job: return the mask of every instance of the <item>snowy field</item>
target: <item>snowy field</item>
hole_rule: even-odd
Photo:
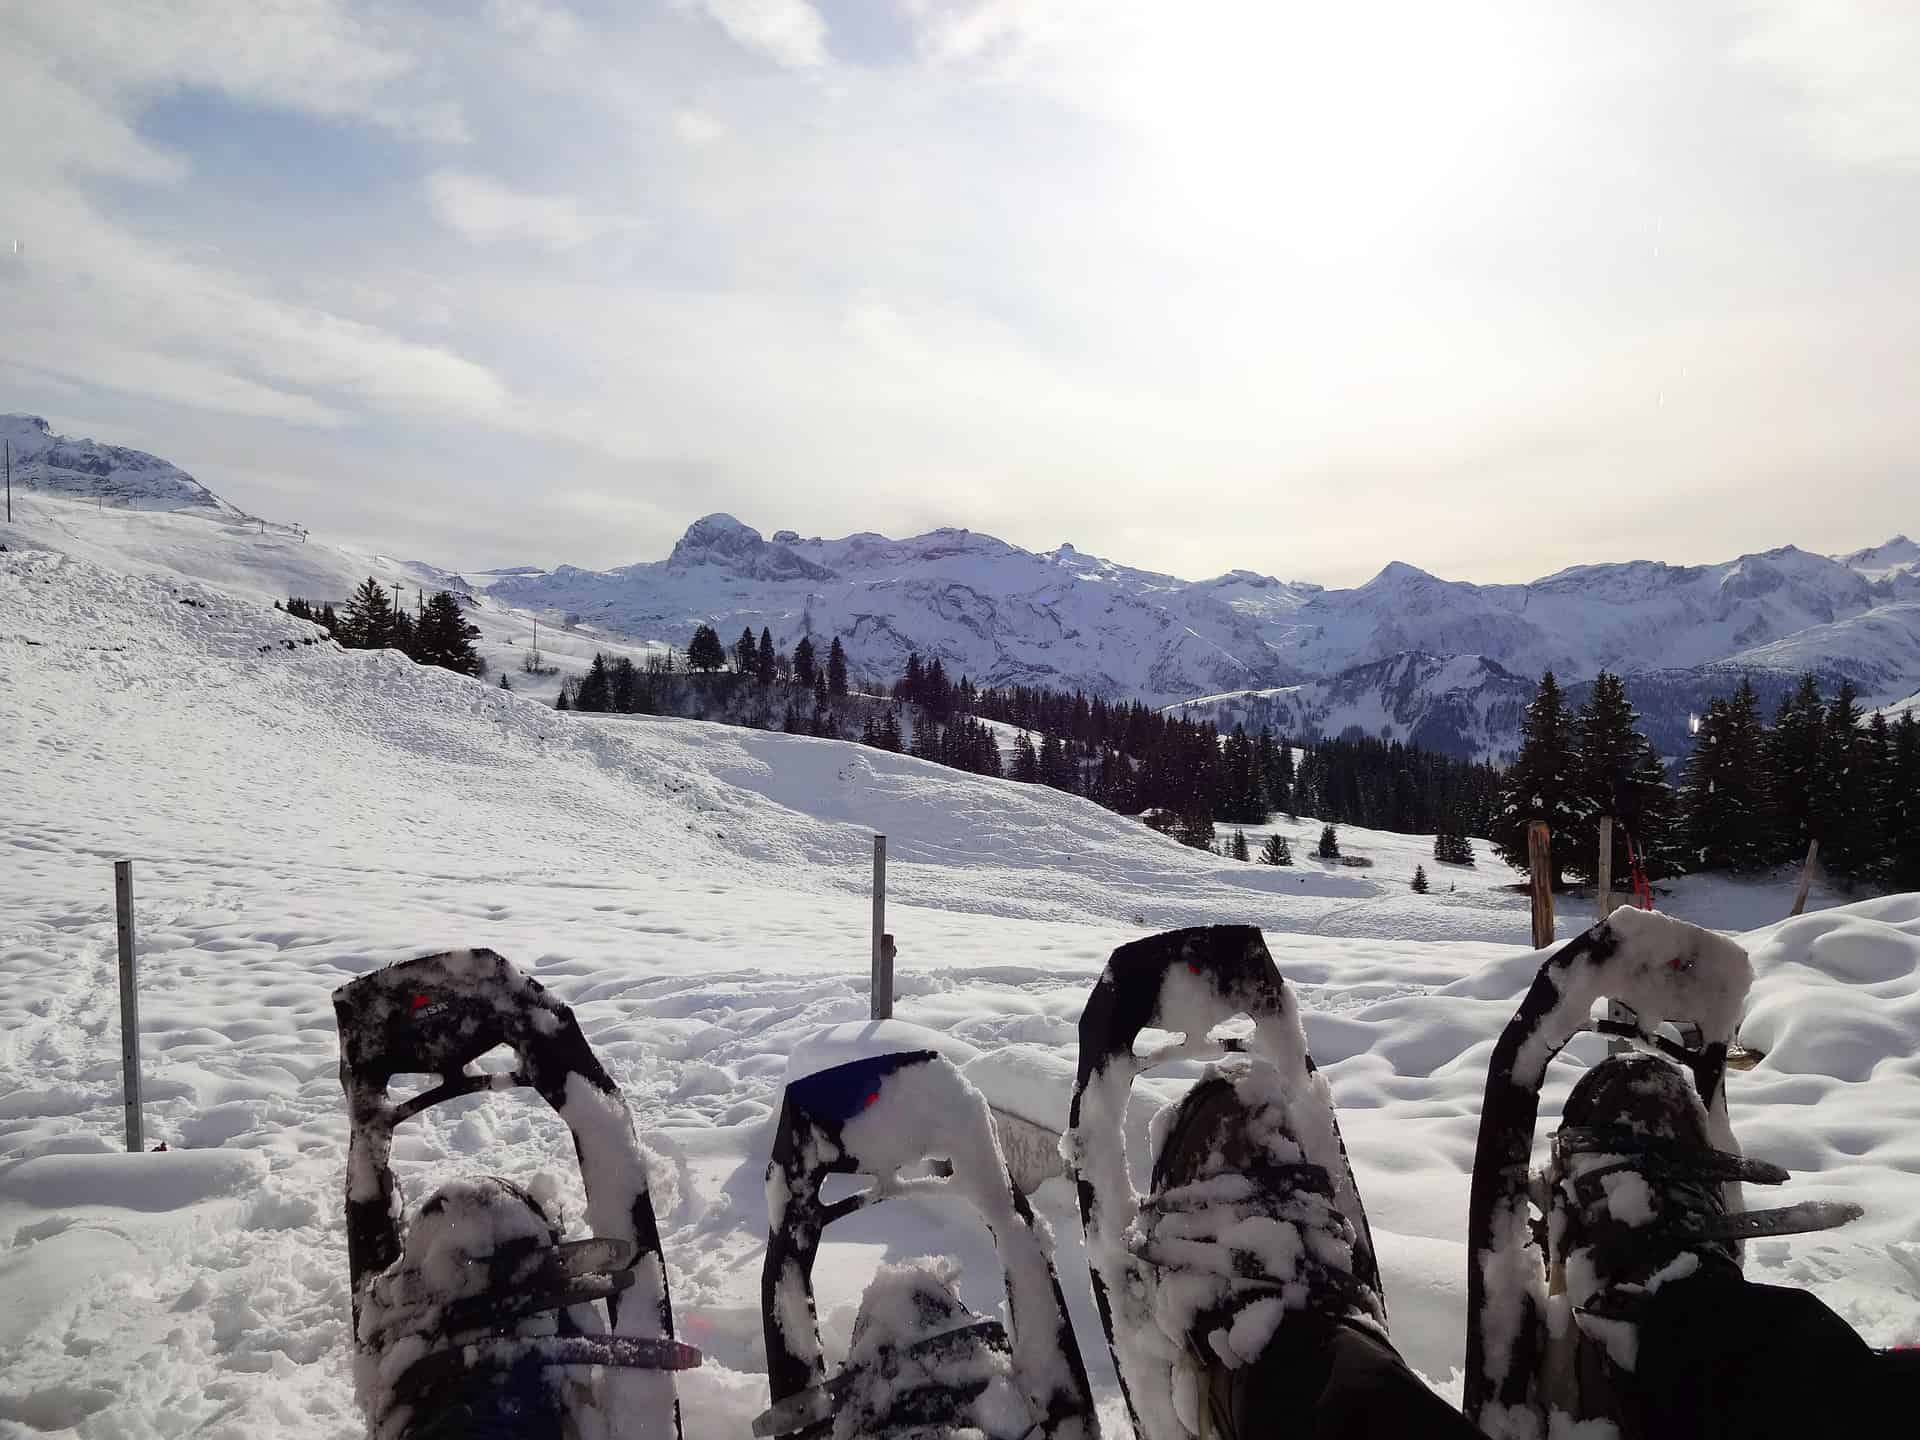
[[[681,1383],[689,1436],[742,1438],[766,1399],[759,1302],[770,1122],[791,1051],[822,1026],[865,1018],[870,833],[890,836],[890,927],[900,939],[898,1014],[982,1050],[1049,1046],[1069,1071],[1085,991],[1116,944],[1171,925],[1257,923],[1304,1004],[1309,1041],[1330,1076],[1381,1251],[1395,1339],[1421,1373],[1457,1394],[1463,1329],[1467,1176],[1488,1049],[1534,971],[1524,899],[1482,842],[1474,870],[1432,864],[1428,840],[1345,829],[1342,848],[1374,866],[1334,868],[1308,858],[1319,824],[1284,822],[1297,865],[1278,870],[1199,854],[1087,803],[844,744],[668,720],[556,714],[544,704],[386,655],[299,644],[315,630],[266,606],[283,579],[239,553],[246,535],[202,519],[109,514],[84,536],[29,522],[0,534],[0,913],[0,1435],[358,1437],[347,1359],[347,1267],[340,1207],[345,1141],[330,990],[378,964],[451,946],[492,946],[569,1000],[670,1169],[656,1192],[681,1332],[708,1355]],[[1800,1171],[1791,1198],[1849,1198],[1869,1209],[1852,1228],[1753,1246],[1751,1276],[1812,1287],[1878,1344],[1920,1342],[1920,895],[1867,900],[1782,923],[1791,884],[1688,881],[1662,900],[1677,915],[1741,932],[1759,973],[1743,1037],[1767,1058],[1730,1078],[1734,1126],[1751,1152]],[[576,1218],[580,1200],[558,1123],[530,1102],[466,1100],[404,1130],[396,1152],[410,1197],[458,1173],[549,1174]],[[955,1213],[903,1201],[836,1228],[819,1267],[829,1337],[844,1343],[860,1281],[879,1262],[937,1250],[958,1255],[970,1299],[992,1304],[999,1278],[984,1234]],[[122,1156],[111,861],[135,858],[149,1141],[168,1155]],[[1071,1193],[1057,1180],[1040,1191],[1110,1437],[1127,1433],[1093,1312]],[[1580,1041],[1546,1092],[1551,1114],[1594,1046]],[[1409,892],[1413,863],[1426,863],[1434,893]],[[1568,898],[1563,936],[1592,913]]]

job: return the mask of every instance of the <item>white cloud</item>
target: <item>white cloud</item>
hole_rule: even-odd
[[[563,5],[549,3],[545,0],[489,0],[489,12],[496,26],[507,33],[530,40],[544,55],[557,58],[575,53],[581,39],[581,28],[577,17]]]
[[[434,172],[425,180],[428,199],[436,217],[449,228],[477,244],[513,241],[528,242],[556,252],[574,249],[613,229],[633,228],[638,222],[631,219],[593,215],[583,210],[573,197],[562,194],[537,194],[516,190],[488,177],[471,172],[443,169]]]
[[[823,16],[806,0],[697,0],[700,5],[740,45],[765,55],[781,66],[794,69],[819,67],[827,61],[826,40],[828,28]],[[683,6],[692,0],[678,0]]]
[[[436,90],[401,21],[374,12],[363,14],[345,0],[274,0],[267,6],[226,0],[118,0],[109,13],[88,5],[31,4],[15,9],[8,21],[8,43],[36,50],[60,68],[78,89],[145,96],[165,94],[180,86],[199,86],[253,101],[327,117],[359,120],[427,141],[456,142],[467,137],[460,106]]]
[[[462,134],[458,105],[422,81],[420,63],[395,31],[324,0],[277,0],[269,20],[257,8],[190,0],[129,0],[108,15],[81,6],[29,6],[10,17],[8,44],[0,50],[0,191],[7,195],[7,238],[21,242],[0,274],[0,333],[41,337],[28,364],[38,372],[206,410],[328,428],[351,422],[360,408],[477,420],[512,412],[505,385],[488,369],[451,351],[287,297],[303,289],[304,275],[278,278],[221,257],[222,241],[237,229],[225,212],[211,231],[117,219],[88,189],[102,174],[174,190],[195,182],[191,156],[157,145],[140,134],[136,122],[152,99],[195,88],[326,118],[364,121],[417,141]]]
[[[694,107],[680,107],[673,112],[670,123],[676,137],[692,147],[709,144],[725,136],[727,132],[725,125],[717,118],[705,111]]]
[[[1910,0],[1743,0],[1747,28],[1734,48],[1739,59],[1772,72],[1800,94],[1800,119],[1812,141],[1830,157],[1849,164],[1920,167],[1920,8]]]

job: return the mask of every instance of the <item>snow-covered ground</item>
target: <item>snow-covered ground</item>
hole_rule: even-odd
[[[1375,860],[1367,870],[1310,860],[1317,821],[1284,822],[1297,865],[1281,870],[1199,854],[1085,802],[845,744],[670,720],[556,714],[546,704],[380,653],[340,652],[265,602],[285,592],[216,573],[245,535],[197,517],[66,513],[44,506],[0,540],[0,918],[0,1435],[354,1437],[362,1430],[351,1400],[342,1192],[345,1137],[329,992],[374,965],[455,945],[492,946],[569,1000],[670,1169],[657,1192],[677,1314],[708,1363],[681,1378],[689,1436],[741,1438],[766,1397],[759,1302],[770,1122],[791,1051],[821,1027],[865,1017],[870,833],[889,835],[890,927],[900,939],[898,1015],[990,1052],[1024,1041],[1072,1060],[1078,1010],[1110,949],[1144,932],[1201,921],[1258,923],[1302,999],[1310,1042],[1330,1077],[1381,1252],[1395,1337],[1417,1369],[1448,1389],[1461,1362],[1467,1176],[1488,1049],[1534,971],[1523,898],[1483,844],[1474,870],[1432,864],[1428,840],[1343,829],[1343,850]],[[1752,1152],[1798,1169],[1797,1196],[1858,1199],[1869,1215],[1847,1230],[1753,1246],[1750,1275],[1814,1288],[1877,1344],[1920,1341],[1920,896],[1874,899],[1782,922],[1789,885],[1693,881],[1664,898],[1675,914],[1744,932],[1759,974],[1744,1037],[1768,1056],[1731,1080],[1734,1126]],[[532,1104],[475,1098],[431,1111],[395,1148],[409,1195],[474,1170],[553,1177],[577,1222],[581,1202],[559,1124]],[[818,1270],[828,1341],[844,1346],[859,1285],[877,1262],[938,1250],[956,1254],[970,1300],[992,1304],[999,1278],[985,1234],[951,1211],[904,1200],[836,1227]],[[121,1120],[111,861],[135,858],[148,1139],[167,1155],[118,1156]],[[1110,1437],[1127,1431],[1093,1313],[1071,1194],[1056,1180],[1039,1193]],[[1546,1092],[1551,1114],[1594,1046],[1579,1041]],[[1435,883],[1423,898],[1406,887],[1417,860]]]

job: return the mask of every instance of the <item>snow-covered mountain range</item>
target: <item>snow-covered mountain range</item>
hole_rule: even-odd
[[[891,681],[914,650],[982,683],[1047,685],[1276,727],[1303,739],[1350,730],[1496,758],[1514,748],[1518,718],[1540,672],[1551,667],[1575,697],[1601,668],[1621,672],[1664,753],[1685,751],[1688,714],[1752,674],[1765,699],[1810,669],[1829,684],[1850,677],[1868,703],[1894,703],[1920,690],[1920,546],[1904,536],[1841,556],[1824,556],[1788,546],[1705,566],[1641,561],[1574,567],[1526,584],[1474,585],[1391,562],[1362,587],[1335,590],[1241,569],[1196,582],[1085,554],[1070,544],[1034,552],[972,530],[945,528],[901,540],[866,532],[831,540],[779,529],[769,538],[727,514],[712,514],[691,525],[666,558],[601,571],[523,566],[480,573],[431,572],[502,607],[583,623],[589,633],[684,645],[698,624],[713,624],[729,644],[744,629],[768,628],[783,647],[805,635],[842,638],[856,673]],[[0,431],[14,443],[16,477],[69,494],[106,494],[142,508],[198,507],[239,514],[176,467],[138,451],[57,437],[35,417],[3,416]]]
[[[1896,700],[1920,685],[1920,547],[1904,537],[1842,557],[1821,556],[1789,546],[1713,565],[1677,566],[1648,561],[1576,567],[1531,583],[1484,586],[1442,579],[1396,561],[1358,589],[1332,590],[1241,570],[1194,582],[1085,555],[1070,545],[1036,553],[972,531],[945,529],[898,541],[869,532],[830,541],[779,530],[770,538],[724,514],[694,523],[666,559],[596,573],[571,567],[475,577],[502,600],[578,614],[609,629],[681,642],[698,623],[712,623],[727,637],[766,625],[786,645],[805,633],[842,636],[856,668],[891,678],[912,649],[987,683],[1048,683],[1312,735],[1361,731],[1491,757],[1513,748],[1519,714],[1540,672],[1551,667],[1573,690],[1602,669],[1650,678],[1638,699],[1670,754],[1684,748],[1686,714],[1751,671],[1764,685],[1811,668],[1830,681],[1850,676],[1868,700]]]

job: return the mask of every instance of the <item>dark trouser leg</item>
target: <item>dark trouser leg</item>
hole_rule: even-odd
[[[1390,1345],[1347,1325],[1289,1316],[1272,1346],[1249,1372],[1236,1409],[1236,1434],[1247,1438],[1279,1434],[1307,1440],[1483,1440],[1480,1432],[1409,1369]]]
[[[1645,1436],[1652,1440],[1867,1440],[1892,1414],[1920,1412],[1920,1354],[1871,1350],[1840,1317],[1807,1292],[1715,1276],[1671,1284],[1659,1291],[1641,1324],[1636,1384]]]

